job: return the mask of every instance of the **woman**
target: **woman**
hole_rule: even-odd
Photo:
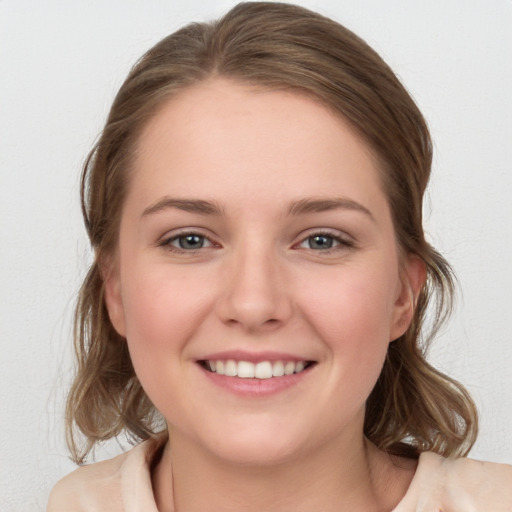
[[[76,326],[79,370],[68,401],[69,442],[76,461],[81,462],[95,443],[126,431],[144,443],[115,459],[79,469],[55,487],[48,510],[142,510],[147,511],[300,510],[511,510],[511,468],[446,457],[467,454],[475,439],[478,425],[474,405],[464,388],[426,363],[419,337],[428,304],[439,324],[449,309],[453,284],[449,264],[425,241],[422,225],[422,199],[430,174],[431,144],[426,124],[416,106],[387,65],[359,38],[333,21],[291,4],[257,3],[239,4],[217,23],[188,26],[155,45],[136,65],[119,91],[104,130],[85,167],[82,192],[85,222],[97,257],[81,290]],[[87,443],[83,449],[77,443],[73,426],[86,435]]]

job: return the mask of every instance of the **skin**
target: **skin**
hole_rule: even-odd
[[[400,256],[386,197],[382,189],[377,162],[365,144],[345,121],[309,98],[285,91],[268,91],[217,79],[192,87],[169,100],[147,124],[140,139],[121,220],[118,251],[106,270],[106,302],[115,330],[126,337],[135,370],[149,397],[167,420],[171,439],[153,472],[153,484],[159,510],[275,510],[370,511],[391,510],[403,496],[414,473],[414,462],[402,461],[399,465],[366,441],[363,435],[364,405],[380,373],[389,343],[406,331],[413,313],[414,298],[425,278],[424,268],[416,258]],[[288,388],[262,396],[243,396],[213,383],[198,361],[228,349],[256,355],[278,352],[302,360],[315,363]],[[209,201],[219,212],[190,211],[190,204],[176,201]],[[184,234],[195,234],[196,248],[180,248]],[[300,208],[307,201],[317,207]]]

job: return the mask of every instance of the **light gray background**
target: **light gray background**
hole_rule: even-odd
[[[0,512],[43,511],[50,487],[74,466],[68,461],[63,437],[63,402],[71,371],[71,319],[75,294],[91,257],[79,215],[78,180],[80,167],[104,120],[112,98],[131,66],[146,49],[187,21],[215,18],[236,2],[195,0],[0,0],[0,206],[1,210],[0,287]],[[430,238],[456,268],[463,292],[455,316],[432,350],[432,360],[447,372],[465,383],[474,395],[482,415],[481,436],[472,456],[512,463],[512,399],[511,255],[512,186],[511,167],[512,131],[512,0],[305,0],[299,3],[336,18],[374,45],[404,81],[429,121],[436,147],[434,175],[426,207],[426,225]],[[118,448],[111,445],[99,455],[111,454]]]

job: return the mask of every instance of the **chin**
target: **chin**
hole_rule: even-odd
[[[283,464],[292,460],[296,457],[304,444],[304,438],[296,431],[291,431],[276,425],[263,424],[259,423],[255,425],[238,426],[224,429],[216,434],[209,435],[207,439],[202,440],[203,446],[215,457],[235,465],[246,466],[266,466]]]

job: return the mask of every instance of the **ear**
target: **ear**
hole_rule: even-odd
[[[100,272],[104,283],[104,298],[110,320],[114,328],[121,337],[126,337],[126,331],[124,309],[122,298],[118,264],[112,258],[99,263]]]
[[[410,325],[414,315],[418,296],[425,283],[427,274],[425,263],[417,255],[411,254],[405,257],[402,267],[400,284],[396,300],[394,304],[392,323],[390,327],[390,342],[395,340],[405,333]]]

